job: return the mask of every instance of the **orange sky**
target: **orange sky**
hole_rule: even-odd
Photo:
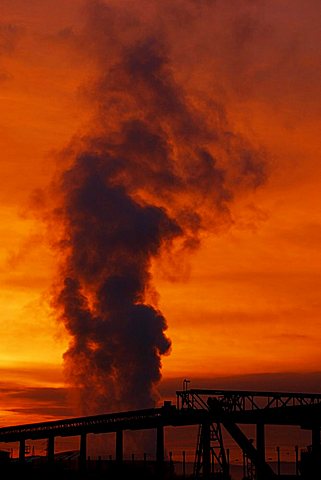
[[[164,258],[153,265],[154,283],[160,296],[159,305],[169,324],[168,332],[173,344],[171,355],[163,359],[163,377],[212,377],[267,372],[311,372],[321,370],[321,321],[320,317],[321,257],[320,249],[321,231],[320,100],[319,89],[321,73],[319,13],[321,8],[319,2],[279,1],[277,6],[238,0],[235,11],[229,10],[221,0],[210,18],[204,13],[194,21],[195,36],[188,40],[183,28],[176,31],[170,21],[167,34],[174,46],[172,54],[177,66],[177,74],[198,101],[207,101],[205,93],[213,89],[223,102],[232,127],[268,152],[268,181],[255,192],[239,198],[233,206],[234,225],[219,235],[209,232],[204,236],[200,249],[171,268]],[[82,93],[84,87],[95,74],[96,65],[75,40],[85,18],[80,1],[32,0],[27,4],[21,0],[3,0],[0,27],[0,101],[2,114],[0,120],[1,229],[0,266],[1,345],[0,354],[1,387],[58,388],[63,386],[62,355],[69,342],[62,326],[57,324],[47,301],[56,266],[56,255],[49,246],[45,225],[33,212],[31,207],[37,189],[46,189],[52,179],[65,165],[55,156],[86,123],[93,109]],[[0,403],[0,424],[51,417],[49,412],[39,413],[16,410],[8,414],[6,404]],[[131,2],[126,0],[123,8],[131,8]]]

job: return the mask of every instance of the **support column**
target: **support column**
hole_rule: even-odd
[[[202,435],[203,457],[203,478],[204,480],[208,480],[210,479],[211,469],[211,465],[210,444],[210,422],[206,422],[202,424]]]
[[[86,433],[82,433],[80,437],[80,450],[79,465],[81,470],[84,471],[86,470],[87,460],[87,435]]]
[[[281,447],[277,446],[277,473],[279,477],[281,474],[281,459],[280,448]]]
[[[48,439],[47,448],[47,455],[48,463],[52,465],[53,463],[54,465],[54,450],[55,438],[54,436],[50,436]]]
[[[161,465],[164,463],[164,450],[165,452],[164,443],[164,427],[162,426],[158,426],[157,429],[157,436],[156,455],[156,459],[158,464]]]
[[[296,471],[296,475],[299,476],[299,448],[296,444],[295,449],[295,463]]]
[[[156,457],[157,469],[157,473],[156,477],[159,479],[162,479],[164,475],[165,456],[164,437],[164,427],[161,425],[157,427],[156,446]]]
[[[171,450],[169,453],[169,470],[170,478],[174,477],[173,476],[174,470],[173,458],[173,454]]]
[[[259,459],[262,465],[265,461],[265,425],[261,422],[256,425],[256,446]],[[264,475],[265,475],[263,470],[263,472],[258,469],[257,480],[265,479]]]
[[[185,480],[186,474],[186,453],[184,450],[182,453],[183,459],[183,463],[182,461],[183,465],[183,477]]]
[[[123,461],[123,430],[118,430],[116,433],[116,462],[118,463],[122,463]]]
[[[25,440],[26,439],[22,438],[19,443],[19,460],[22,464],[25,460]]]
[[[321,456],[320,439],[321,441],[320,432],[320,426],[315,426],[312,430],[312,449],[313,475],[312,479],[319,479],[321,474]]]
[[[317,426],[312,429],[312,450],[313,454],[318,454],[320,450],[320,442],[321,438],[320,435],[320,427]]]
[[[258,423],[256,426],[256,445],[258,453],[262,461],[265,461],[265,425],[262,423]]]

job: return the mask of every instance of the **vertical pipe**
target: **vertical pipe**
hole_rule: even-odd
[[[183,462],[183,477],[185,480],[186,474],[186,452],[184,451],[182,452]]]
[[[256,445],[258,453],[262,462],[265,462],[265,425],[261,422],[256,425]]]
[[[165,458],[164,437],[164,428],[161,424],[157,427],[156,444],[156,467],[157,469],[156,474],[156,478],[157,480],[161,480],[164,478],[165,468],[164,470],[165,464]]]
[[[23,437],[19,442],[19,460],[22,464],[25,460],[25,440]]]
[[[246,478],[246,456],[244,450],[243,453],[243,478]]]
[[[86,433],[82,433],[80,436],[80,450],[79,465],[81,470],[84,471],[86,470],[86,466],[87,462],[86,463],[87,449],[87,437]]]
[[[262,471],[263,465],[265,462],[265,426],[262,422],[258,422],[256,426],[256,446],[260,462],[260,468],[259,466],[258,471],[257,480],[265,479],[264,478],[264,471]]]
[[[118,430],[116,433],[116,462],[118,463],[122,463],[123,461],[123,432],[122,430]]]
[[[47,457],[48,463],[52,465],[54,462],[54,452],[55,438],[54,436],[50,436],[48,439],[47,448]]]
[[[313,478],[320,478],[320,426],[315,426],[312,430],[312,452],[313,472]]]
[[[299,474],[299,449],[297,445],[295,447],[295,466],[296,476],[300,475]]]
[[[162,426],[158,426],[157,429],[156,458],[157,463],[159,467],[163,467],[164,463],[164,450],[165,452],[164,443],[164,427]]]
[[[202,425],[202,433],[203,455],[203,479],[205,480],[209,480],[210,478],[211,468],[210,447],[210,423],[205,421]]]
[[[225,470],[224,475],[227,477],[225,478],[230,478],[230,451],[228,447],[226,450],[226,472]]]
[[[280,448],[281,447],[277,446],[277,471],[279,476],[280,476],[281,468],[280,453]]]
[[[317,426],[312,429],[312,453],[316,455],[319,453],[320,449],[320,427]]]
[[[173,454],[171,450],[169,453],[169,462],[170,474],[170,478],[172,478],[174,469],[173,460]]]

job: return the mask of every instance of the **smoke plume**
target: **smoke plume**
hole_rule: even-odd
[[[238,197],[262,184],[266,177],[264,155],[255,149],[240,135],[232,131],[219,98],[204,91],[201,99],[188,92],[178,73],[179,66],[175,61],[166,19],[173,23],[179,13],[168,2],[151,1],[134,6],[134,2],[90,2],[87,11],[87,25],[78,40],[80,47],[93,58],[95,77],[85,89],[95,112],[86,133],[73,141],[68,150],[70,165],[61,176],[59,186],[61,205],[56,214],[62,227],[61,249],[63,256],[55,303],[72,341],[64,357],[69,380],[80,389],[83,411],[105,411],[117,408],[141,408],[153,405],[157,398],[155,387],[161,376],[161,356],[170,352],[170,341],[165,334],[167,323],[154,301],[151,268],[153,260],[171,252],[178,254],[195,249],[201,240],[202,232],[210,230],[219,231],[233,223],[232,206]],[[196,9],[196,2],[186,1],[186,22],[193,26],[191,13]],[[204,2],[203,7],[209,8],[211,2]]]

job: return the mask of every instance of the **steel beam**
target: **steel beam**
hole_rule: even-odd
[[[312,450],[313,454],[318,454],[320,451],[320,439],[321,441],[320,432],[320,426],[317,426],[312,429]]]
[[[54,436],[50,436],[49,438],[48,436],[47,447],[47,457],[49,465],[54,463],[54,454],[55,438]]]
[[[259,410],[257,411],[280,407],[309,406],[321,405],[321,394],[307,393],[269,392],[252,391],[197,389],[189,389],[191,390],[177,391],[177,405],[179,409],[186,409],[190,408],[195,409],[206,409],[207,399],[210,396],[219,400],[224,406],[224,410],[232,413]]]
[[[256,425],[256,447],[259,459],[260,459],[260,465],[264,465],[265,463],[265,425],[261,422]],[[257,479],[258,480],[264,480],[264,471],[262,472],[258,466]]]
[[[163,467],[165,459],[165,455],[164,434],[164,428],[162,425],[157,427],[156,444],[156,460],[159,467]]]
[[[320,439],[321,441],[320,432],[320,425],[316,425],[316,426],[312,428],[312,454],[313,476],[313,480],[315,479],[319,479],[321,476],[321,456]]]
[[[19,460],[21,463],[25,462],[25,439],[23,438],[21,438],[19,442]]]
[[[123,461],[123,430],[117,430],[116,435],[116,462],[118,463],[122,463]]]
[[[255,465],[261,476],[260,478],[266,480],[273,478],[274,474],[272,468],[264,461],[262,459],[257,450],[252,444],[237,424],[233,421],[228,413],[223,411],[221,406],[218,400],[213,398],[214,399],[209,399],[209,407],[213,415],[219,415],[223,426],[232,437],[246,455],[253,463]]]
[[[86,433],[82,433],[80,436],[80,447],[79,464],[80,470],[84,471],[86,470],[87,460],[87,437]]]

